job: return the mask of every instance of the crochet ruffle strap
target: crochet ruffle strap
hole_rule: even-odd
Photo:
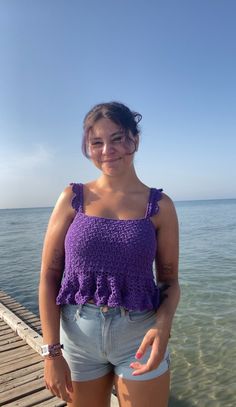
[[[158,201],[162,199],[162,193],[163,189],[161,189],[151,188],[150,197],[147,208],[146,217],[147,218],[152,216],[158,213],[159,209]]]
[[[82,212],[83,210],[83,190],[82,192],[83,185],[78,183],[70,183],[71,187],[72,185],[72,190],[74,194],[74,195],[71,202],[72,207],[78,212]]]

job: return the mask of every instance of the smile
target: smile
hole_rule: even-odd
[[[106,160],[102,161],[102,163],[107,163],[114,162],[120,160],[120,158],[116,158],[118,159]]]

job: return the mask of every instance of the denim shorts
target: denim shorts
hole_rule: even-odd
[[[157,377],[163,374],[169,369],[170,363],[169,353],[167,349],[164,358],[157,368],[150,372],[137,376],[132,376],[133,369],[130,367],[130,363],[136,361],[135,355],[141,343],[146,332],[155,324],[156,318],[156,313],[154,310],[144,311],[126,311],[123,307],[111,308],[106,306],[100,307],[89,303],[83,305],[65,305],[61,306],[60,330],[60,341],[64,345],[63,354],[71,370],[72,381],[84,381],[93,380],[103,376],[111,372],[125,379],[138,381],[149,380]],[[150,346],[140,361],[142,363],[146,363],[150,355],[151,348]]]

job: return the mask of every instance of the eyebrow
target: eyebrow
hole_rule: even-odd
[[[119,134],[119,135],[123,133],[123,131],[121,130],[119,131],[117,131],[111,134],[110,133],[110,137],[111,137],[115,136]],[[102,139],[100,138],[102,137],[95,137],[91,136],[91,140],[93,141]]]

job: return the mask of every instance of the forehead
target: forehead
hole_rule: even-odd
[[[108,119],[104,118],[102,118],[95,123],[89,133],[89,136],[92,137],[103,137],[110,136],[114,134],[122,132],[124,130],[119,125]]]

